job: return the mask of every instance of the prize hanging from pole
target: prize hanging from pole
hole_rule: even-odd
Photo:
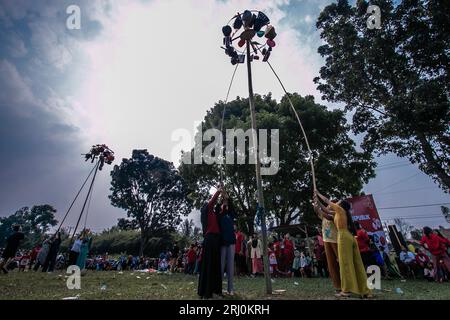
[[[69,214],[76,201],[90,178],[91,178],[89,186],[88,191],[84,200],[82,208],[77,220],[76,226],[74,227],[72,235],[72,240],[75,235],[83,215],[83,214],[87,214],[85,216],[84,229],[86,229],[87,219],[88,212],[92,196],[94,183],[97,176],[98,171],[102,170],[105,164],[111,165],[114,160],[114,153],[109,147],[104,144],[93,145],[88,153],[84,154],[83,155],[86,161],[90,160],[91,163],[95,163],[93,167],[84,181],[81,187],[77,193],[74,199],[71,203],[61,222],[56,231],[56,234],[61,229]]]

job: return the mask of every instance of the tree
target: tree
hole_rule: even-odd
[[[57,211],[53,206],[47,204],[43,205],[36,205],[29,209],[29,207],[24,207],[18,210],[13,214],[7,217],[0,217],[0,246],[4,246],[5,240],[11,233],[13,225],[20,225],[26,236],[25,241],[21,244],[25,248],[30,248],[36,244],[40,240],[43,235],[49,231],[50,227],[56,226],[57,222],[54,216]]]
[[[189,238],[193,236],[195,225],[193,220],[191,219],[186,219],[181,223],[180,228],[181,234],[186,237]]]
[[[311,204],[312,189],[311,172],[307,150],[298,124],[285,97],[278,103],[269,96],[255,95],[255,102],[257,113],[257,126],[261,129],[268,129],[268,133],[272,134],[271,129],[279,129],[279,145],[269,146],[269,156],[273,147],[279,147],[280,167],[277,174],[263,176],[263,184],[266,209],[269,217],[279,225],[286,225],[299,221],[317,223]],[[295,107],[303,121],[314,156],[318,187],[322,191],[334,197],[342,197],[360,193],[364,183],[374,176],[374,165],[370,154],[356,151],[353,140],[347,135],[349,130],[342,112],[338,110],[329,111],[323,106],[316,104],[312,96],[302,97],[294,93],[291,98]],[[222,169],[216,164],[190,164],[182,163],[178,169],[189,185],[191,192],[190,197],[198,209],[210,196],[209,190],[218,184],[221,178],[220,171],[223,170],[223,182],[238,212],[238,222],[240,229],[251,234],[255,228],[254,224],[256,212],[256,184],[253,164],[249,164],[249,146],[246,142],[245,164],[225,164]],[[241,129],[245,131],[251,127],[248,100],[239,98],[227,104],[222,133],[225,141],[226,129]],[[224,103],[219,101],[205,116],[201,129],[197,134],[203,134],[208,128],[220,128]],[[202,150],[211,142],[203,141]],[[186,154],[186,158],[193,155],[192,150]],[[235,142],[234,150],[238,149]]]
[[[186,197],[188,193],[185,182],[178,173],[172,163],[152,155],[145,150],[133,150],[131,159],[122,159],[120,166],[115,166],[111,173],[111,193],[110,198],[112,205],[126,210],[127,216],[132,226],[137,225],[140,231],[140,254],[142,255],[150,237],[158,237],[169,231],[173,231],[180,221],[180,215],[188,215],[192,206],[190,201]]]
[[[133,230],[138,229],[138,224],[137,226],[136,220],[129,220],[125,218],[121,218],[119,219],[118,220],[117,227],[118,229],[123,231],[128,230]]]
[[[317,21],[316,27],[321,30],[321,37],[325,43],[317,49],[320,55],[325,58],[325,64],[320,70],[320,76],[314,79],[324,98],[332,102],[343,102],[347,111],[353,111],[353,130],[356,134],[365,133],[363,149],[380,154],[394,153],[400,157],[406,157],[412,164],[418,164],[419,169],[434,179],[446,192],[450,192],[450,132],[448,128],[450,121],[450,110],[448,103],[450,96],[450,57],[449,53],[450,37],[450,2],[435,0],[404,0],[395,6],[388,0],[370,1],[381,8],[381,29],[368,29],[367,24],[367,1],[358,0],[355,7],[350,6],[346,0],[340,0],[323,9]]]
[[[450,208],[449,208],[445,206],[441,206],[441,211],[444,217],[449,224],[450,222]]]

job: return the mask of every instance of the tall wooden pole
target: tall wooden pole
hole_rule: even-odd
[[[78,227],[82,216],[86,206],[87,202],[92,191],[93,186],[100,163],[100,160],[98,160],[96,165],[93,177],[91,181],[90,186],[82,207],[81,212],[77,221],[77,223],[74,229],[73,234],[71,239],[73,240],[74,238]]]
[[[251,55],[250,40],[246,40],[246,53],[248,77],[249,101],[251,116],[252,132],[253,136],[254,152],[256,159],[256,173],[257,189],[258,205],[262,211],[261,222],[262,239],[263,251],[264,273],[267,294],[272,294],[272,287],[270,275],[269,262],[267,250],[268,246],[266,224],[266,219],[264,209],[264,202],[262,186],[261,169],[261,165],[259,155],[259,148],[257,132],[256,115],[252,82],[251,61]]]

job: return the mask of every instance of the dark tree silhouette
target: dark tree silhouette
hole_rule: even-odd
[[[355,7],[350,6],[346,0],[340,0],[323,9],[317,21],[317,28],[321,30],[321,37],[325,43],[317,50],[325,59],[325,64],[320,71],[320,77],[315,78],[319,90],[328,101],[345,103],[346,109],[353,112],[353,129],[356,134],[365,133],[363,147],[368,151],[383,154],[391,152],[401,157],[408,158],[411,163],[418,164],[419,169],[434,179],[446,192],[450,192],[450,110],[449,106],[450,92],[450,2],[437,0],[403,0],[397,5],[387,0],[370,1],[371,4],[379,5],[381,12],[381,29],[369,29],[366,24],[369,16],[366,12],[368,5],[367,1],[358,0]]]
[[[318,222],[311,206],[312,191],[311,170],[306,147],[298,124],[285,97],[278,103],[269,95],[262,97],[256,94],[255,101],[257,112],[257,124],[259,129],[279,129],[279,144],[280,168],[277,175],[263,175],[263,184],[266,209],[270,219],[280,225],[285,225],[297,222]],[[335,197],[341,197],[359,194],[363,186],[374,174],[371,154],[357,151],[353,141],[348,135],[349,130],[343,112],[338,110],[329,111],[323,106],[316,104],[312,96],[302,97],[297,94],[292,94],[291,99],[303,122],[314,155],[318,188]],[[246,164],[228,164],[224,166],[224,184],[238,212],[238,220],[241,230],[252,233],[254,229],[254,222],[256,211],[256,187],[254,165],[249,163],[248,143],[246,143]],[[218,184],[220,177],[218,165],[204,164],[181,164],[180,172],[193,191],[190,195],[198,209],[208,199],[210,189]],[[225,142],[225,129],[241,129],[245,131],[251,127],[248,100],[238,99],[227,103],[223,134]],[[209,128],[220,128],[224,104],[220,102],[207,112],[202,127],[203,132]],[[203,147],[211,143],[208,141],[203,141]],[[269,157],[271,151],[269,143]],[[270,142],[270,137],[266,140]]]
[[[178,173],[172,163],[152,155],[145,150],[133,150],[132,157],[128,159],[123,159],[121,164],[115,166],[111,173],[112,180],[110,189],[112,193],[109,197],[112,205],[126,210],[128,220],[132,220],[130,226],[138,226],[140,233],[140,254],[142,254],[149,239],[174,230],[181,220],[180,216],[189,214],[192,208],[191,203],[186,196],[188,192],[183,179]]]
[[[12,231],[12,226],[17,224],[21,226],[22,230],[25,234],[26,238],[22,245],[25,248],[30,248],[40,241],[41,237],[47,232],[49,231],[50,227],[58,225],[54,215],[57,211],[53,206],[46,204],[44,205],[36,205],[31,208],[27,207],[24,207],[18,210],[13,214],[7,217],[0,217],[0,246],[3,246],[6,238]]]

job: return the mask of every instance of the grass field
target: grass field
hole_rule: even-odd
[[[0,274],[0,300],[27,299],[61,299],[78,295],[80,299],[166,299],[187,300],[196,299],[197,277],[179,274],[163,274],[131,272],[95,272],[91,271],[81,277],[81,290],[69,290],[66,285],[67,275],[61,271],[50,274],[39,272],[20,272],[14,271],[6,275]],[[265,295],[264,278],[254,278],[242,277],[235,279],[236,296],[224,298],[227,299],[335,299],[333,289],[328,279],[315,278],[311,279],[275,279],[273,283],[273,290],[287,290],[281,293],[270,296]],[[389,281],[382,281],[382,290],[374,290],[374,299],[379,300],[410,299],[425,299],[429,300],[444,299],[450,299],[450,283],[436,284],[421,280],[401,282],[399,279]],[[401,288],[403,294],[397,294],[395,288]]]

